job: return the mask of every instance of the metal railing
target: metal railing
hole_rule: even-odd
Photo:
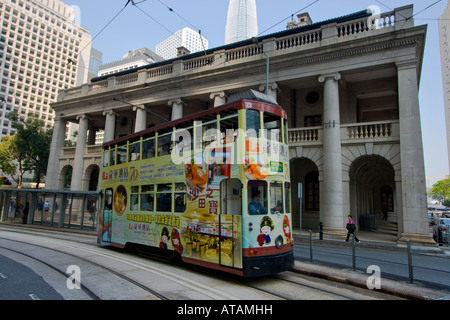
[[[440,287],[450,288],[450,257],[442,251],[437,248],[430,248],[430,250],[424,250],[424,248],[414,248],[411,241],[406,241],[406,246],[386,245],[384,250],[374,243],[364,243],[364,245],[357,244],[353,235],[349,245],[326,245],[320,240],[313,238],[313,232],[310,230],[309,241],[306,236],[302,242],[306,244],[305,249],[310,252],[304,252],[302,257],[312,263],[324,263],[328,265],[351,267],[351,271],[364,270],[370,265],[375,265],[379,266],[385,276],[393,278],[403,278],[408,279],[410,283],[418,282]],[[316,247],[313,243],[320,244]]]

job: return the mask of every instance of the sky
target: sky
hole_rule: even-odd
[[[258,16],[259,35],[264,35],[284,30],[291,16],[303,12],[308,12],[315,23],[360,11],[373,6],[378,6],[382,13],[410,4],[414,4],[415,25],[428,25],[426,45],[419,96],[420,103],[427,187],[449,175],[449,167],[445,128],[445,122],[438,31],[438,20],[448,3],[448,0],[423,0],[417,1],[389,0],[345,0],[341,1],[329,0],[256,0]],[[210,48],[224,45],[228,0],[135,0],[136,7],[130,4],[125,7],[128,0],[63,0],[66,4],[78,6],[81,25],[89,30],[93,39],[92,46],[103,53],[103,64],[119,60],[129,51],[145,47],[154,51],[157,44],[184,27],[189,27],[196,31],[201,30],[201,35],[208,39]]]

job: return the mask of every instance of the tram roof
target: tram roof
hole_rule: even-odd
[[[249,90],[236,95],[236,100],[221,106],[206,110],[172,121],[161,124],[117,139],[104,143],[102,147],[118,144],[125,141],[137,139],[143,136],[168,128],[175,127],[186,122],[194,121],[197,119],[213,114],[218,114],[227,110],[233,109],[238,110],[245,109],[249,109],[248,105],[245,103],[252,102],[252,108],[277,115],[287,120],[287,113],[282,107],[270,100],[270,98],[253,90]]]

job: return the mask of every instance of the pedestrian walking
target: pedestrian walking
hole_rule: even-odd
[[[388,208],[385,206],[383,209],[383,215],[382,220],[387,221],[388,217]]]
[[[356,226],[354,221],[351,215],[348,215],[348,222],[346,228],[348,231],[346,239],[346,242],[348,242],[350,235],[353,235],[355,239],[355,241],[359,243],[360,241],[356,236],[354,233],[356,229]]]

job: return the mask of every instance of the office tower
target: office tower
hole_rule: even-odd
[[[38,114],[40,119],[44,120],[47,125],[53,125],[55,114],[49,103],[56,101],[59,90],[77,86],[88,81],[88,69],[91,52],[89,31],[83,28],[75,22],[79,15],[76,7],[69,6],[58,0],[1,0],[0,5],[0,14],[2,18],[0,26],[0,73],[1,77],[0,94],[0,135],[13,135],[15,130],[6,116],[15,109],[23,119],[31,112]]]
[[[444,104],[446,124],[447,142],[448,153],[449,163],[449,170],[450,168],[450,60],[450,19],[450,5],[447,5],[446,9],[438,21],[439,31],[439,37],[441,56],[441,62],[442,74],[444,97]]]
[[[197,32],[187,27],[186,27],[178,31],[171,36],[160,43],[156,45],[156,54],[157,54],[165,59],[171,59],[177,57],[178,48],[183,47],[187,49],[187,52],[192,53],[208,49],[208,40],[202,36]]]
[[[257,19],[256,0],[230,0],[228,12],[226,28],[225,33],[225,44],[228,44],[248,39],[254,37],[258,35],[258,26]]]

